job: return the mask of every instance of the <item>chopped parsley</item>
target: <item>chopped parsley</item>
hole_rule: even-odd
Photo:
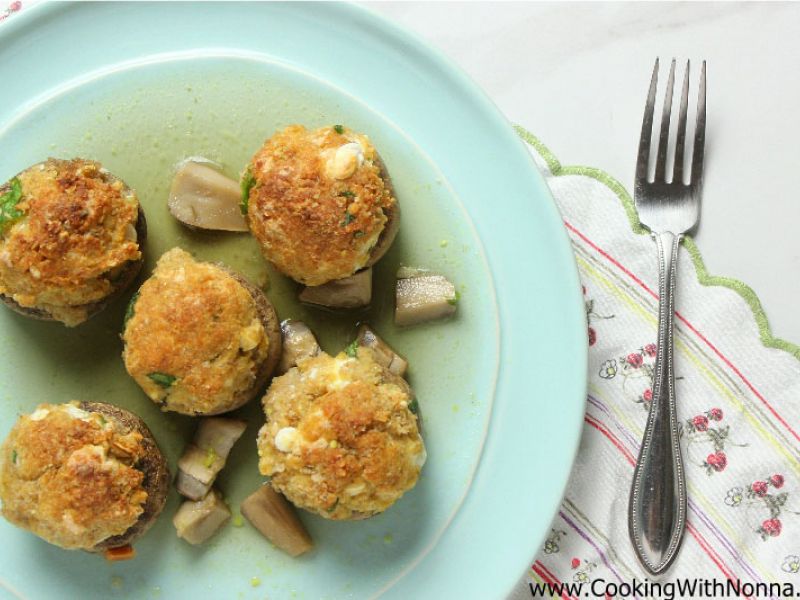
[[[206,452],[204,463],[203,463],[206,468],[211,468],[217,457],[217,454],[214,449],[215,448],[209,447]]]
[[[357,230],[354,234],[354,238],[359,238],[364,236],[365,234],[363,231],[359,230]]]
[[[350,213],[348,212],[350,211],[345,210],[345,215],[341,223],[341,226],[344,227],[348,226],[351,223],[356,220],[356,217]]]
[[[136,291],[133,295],[130,300],[126,309],[124,317],[123,327],[125,327],[130,319],[134,316],[135,310],[135,304],[139,297],[141,291]]]
[[[333,126],[334,131],[338,134],[343,134],[344,132],[344,128],[342,125],[338,124],[337,124]]]
[[[22,198],[22,188],[19,179],[15,177],[10,181],[10,190],[0,197],[0,234],[9,226],[23,215],[23,212],[15,208]]]
[[[447,299],[447,303],[451,305],[457,305],[460,299],[460,294],[458,290],[456,290],[455,295],[453,298]]]
[[[345,347],[344,351],[346,355],[352,358],[357,358],[358,342],[359,341],[355,340]]]
[[[414,414],[418,414],[419,410],[418,400],[415,397],[408,406],[409,410]]]
[[[343,197],[345,197],[351,199],[355,198],[355,193],[350,190],[344,190],[338,194],[338,196]]]
[[[12,452],[11,457],[12,463],[16,465],[17,463],[18,454],[15,448]]]
[[[249,167],[248,167],[242,176],[241,184],[241,190],[242,194],[240,204],[240,208],[243,215],[247,215],[249,203],[249,198],[250,192],[255,185],[255,180]]]
[[[147,377],[157,384],[163,388],[168,388],[172,386],[177,379],[175,376],[163,373],[158,372],[148,373]]]

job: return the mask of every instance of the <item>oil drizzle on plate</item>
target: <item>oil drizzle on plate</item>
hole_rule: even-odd
[[[201,553],[176,539],[170,521],[179,501],[174,492],[157,526],[138,544],[139,556],[126,577],[132,587],[160,585],[166,595],[186,592],[202,566],[222,567],[238,580],[245,594],[252,577],[260,577],[263,590],[280,596],[303,590],[310,597],[366,597],[381,588],[433,542],[451,518],[468,486],[478,458],[493,390],[497,318],[478,244],[457,200],[433,164],[398,129],[352,98],[318,80],[275,64],[230,57],[158,62],[104,75],[39,105],[4,131],[0,143],[16,151],[0,158],[0,179],[48,156],[96,158],[136,190],[148,217],[149,228],[144,276],[166,249],[179,245],[203,260],[221,261],[266,289],[281,318],[303,319],[316,332],[324,349],[335,354],[352,339],[358,321],[367,321],[410,361],[410,380],[421,402],[429,460],[418,486],[384,514],[359,523],[335,523],[304,514],[302,516],[319,548],[312,556],[296,561],[281,555],[249,527],[226,527]],[[309,128],[342,123],[368,134],[388,165],[403,213],[400,234],[390,252],[375,268],[373,306],[363,311],[334,313],[300,305],[296,300],[298,285],[268,267],[249,234],[192,232],[179,224],[167,212],[167,196],[175,164],[187,157],[201,155],[220,163],[228,176],[235,178],[261,143],[276,130],[297,121]],[[3,436],[20,412],[30,411],[39,402],[61,402],[72,399],[111,401],[142,415],[173,465],[195,425],[191,418],[160,413],[124,372],[118,335],[127,297],[82,327],[73,330],[0,311],[0,379],[14,383],[3,388],[0,409]],[[461,297],[456,319],[399,331],[392,323],[394,275],[399,264],[423,266],[446,275],[457,284]],[[218,482],[235,513],[241,500],[263,480],[256,470],[255,435],[264,418],[256,401],[236,413],[251,423]],[[109,567],[81,554],[37,546],[36,556],[47,565],[71,571],[64,585],[107,581],[112,574]],[[0,523],[0,535],[21,546],[41,544],[30,535]],[[109,570],[109,577],[97,577],[97,570]],[[197,579],[198,591],[210,582]],[[325,573],[324,581],[308,573]]]

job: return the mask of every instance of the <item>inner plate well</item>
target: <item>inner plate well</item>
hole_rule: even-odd
[[[81,80],[32,105],[0,132],[0,146],[14,150],[0,154],[0,180],[48,157],[96,159],[136,190],[149,220],[145,273],[149,273],[162,252],[179,245],[203,260],[224,262],[265,288],[280,317],[305,320],[318,335],[324,349],[335,354],[353,338],[357,321],[367,321],[411,362],[410,381],[419,397],[429,458],[418,486],[386,513],[362,522],[340,523],[301,513],[318,549],[299,560],[284,556],[249,526],[227,526],[205,546],[197,549],[177,539],[170,520],[180,502],[174,491],[156,527],[137,544],[137,560],[112,565],[95,556],[59,550],[1,520],[3,577],[12,588],[29,597],[132,596],[185,597],[194,592],[216,597],[248,597],[365,598],[385,588],[429,549],[453,517],[471,482],[488,423],[498,359],[498,319],[491,279],[471,222],[442,174],[401,130],[351,96],[321,80],[282,64],[241,54],[218,53],[188,58],[174,55],[152,57]],[[294,122],[311,128],[341,123],[369,135],[387,165],[402,208],[402,229],[391,251],[376,267],[373,305],[369,310],[338,315],[300,306],[296,300],[298,286],[266,265],[253,239],[247,234],[194,233],[176,223],[165,208],[174,165],[189,156],[204,156],[221,164],[226,174],[235,178],[258,147],[275,131]],[[190,418],[161,413],[124,372],[119,336],[125,304],[133,290],[86,325],[70,330],[56,324],[31,321],[6,310],[0,311],[0,380],[9,383],[0,388],[0,435],[5,436],[19,414],[29,412],[39,403],[78,399],[116,403],[141,415],[153,431],[172,468],[197,423]],[[400,264],[426,267],[444,274],[457,284],[461,297],[456,319],[401,331],[392,324],[394,274]],[[264,419],[257,401],[236,413],[251,423],[217,482],[236,516],[241,501],[264,480],[258,475],[255,436]],[[29,577],[33,572],[48,573],[33,585]]]

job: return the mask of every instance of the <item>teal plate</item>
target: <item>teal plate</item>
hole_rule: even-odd
[[[202,548],[191,547],[175,537],[170,520],[180,501],[173,491],[158,524],[136,545],[136,560],[113,564],[86,553],[62,551],[3,521],[0,525],[0,596],[31,598],[369,598],[498,598],[510,591],[543,540],[566,483],[579,439],[586,380],[586,323],[574,260],[553,199],[522,143],[486,97],[456,68],[415,38],[363,9],[343,4],[89,3],[39,5],[0,25],[0,181],[47,156],[96,158],[138,191],[151,231],[145,248],[147,273],[163,251],[178,244],[203,259],[226,262],[266,289],[281,318],[303,318],[318,333],[324,349],[335,353],[352,338],[356,321],[367,320],[411,361],[410,380],[420,400],[429,459],[418,485],[386,513],[359,523],[332,522],[303,512],[302,517],[317,545],[313,552],[296,560],[283,555],[247,524],[229,524]],[[295,285],[266,265],[249,235],[195,234],[174,223],[165,206],[174,164],[187,156],[202,155],[217,161],[234,178],[261,142],[279,128],[296,121],[311,127],[342,123],[369,134],[391,173],[403,212],[401,232],[389,255],[376,267],[376,295],[370,310],[335,316],[297,305]],[[173,467],[196,424],[190,418],[160,413],[123,371],[119,336],[124,299],[74,330],[0,311],[0,435],[5,436],[19,414],[29,412],[39,403],[77,399],[113,402],[144,417]],[[456,319],[402,331],[391,324],[393,274],[400,264],[425,266],[448,275],[462,292]],[[256,401],[236,413],[250,423],[218,482],[235,515],[242,499],[262,482],[256,468],[255,435],[264,418]]]

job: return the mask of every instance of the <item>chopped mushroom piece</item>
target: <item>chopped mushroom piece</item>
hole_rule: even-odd
[[[321,349],[313,333],[305,323],[290,319],[286,319],[281,324],[281,329],[283,337],[282,355],[276,371],[278,375],[283,374],[296,365],[301,358],[317,356]]]
[[[177,536],[194,545],[202,544],[217,532],[231,517],[231,511],[224,501],[221,495],[216,489],[212,489],[205,497],[198,501],[187,500],[180,506],[173,519],[173,523],[177,531]]]
[[[335,308],[356,308],[369,305],[372,294],[372,268],[366,268],[347,278],[331,281],[323,285],[305,287],[300,293],[299,298],[301,302]]]
[[[359,327],[356,340],[359,346],[372,348],[375,360],[392,373],[401,377],[405,375],[408,365],[406,359],[399,355],[366,324],[363,324]]]
[[[258,530],[277,547],[294,557],[298,556],[312,549],[313,543],[308,533],[297,516],[293,507],[282,495],[274,491],[269,484],[265,484],[245,499],[241,506],[241,512],[250,522]]]
[[[176,487],[179,493],[193,500],[200,500],[208,493],[218,474],[225,465],[229,452],[234,444],[241,436],[246,428],[246,422],[235,419],[214,417],[203,419],[195,434],[193,442],[188,445],[178,462],[179,469],[176,481]]]
[[[177,475],[176,484],[177,491],[182,495],[193,500],[198,500],[207,494],[214,482],[217,475],[224,465],[224,460],[217,456],[211,451],[201,449],[193,444],[189,444],[178,462],[179,471]]]
[[[187,226],[202,229],[245,232],[249,229],[240,208],[241,193],[239,184],[208,165],[194,160],[188,160],[180,165],[172,183],[169,195],[168,206],[172,215]]]
[[[247,426],[246,422],[238,419],[215,417],[211,417],[202,420],[195,434],[194,440],[194,444],[202,449],[213,449],[216,455],[220,457],[225,461],[235,443],[241,436],[244,432]]]
[[[395,323],[400,326],[407,326],[450,316],[455,313],[458,300],[458,295],[454,285],[443,276],[419,270],[403,267],[398,272],[398,278],[396,286],[396,300]]]

